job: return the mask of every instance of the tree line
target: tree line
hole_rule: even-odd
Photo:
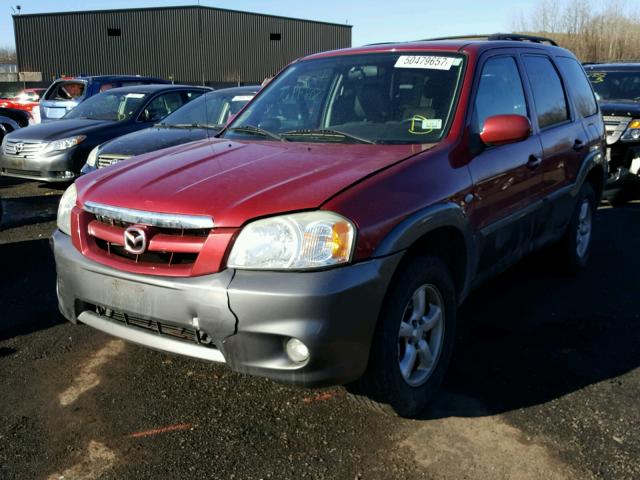
[[[513,31],[546,36],[553,39],[561,46],[570,49],[582,62],[595,62],[640,60],[640,15],[634,4],[621,0],[543,0],[530,11],[521,13],[513,19]]]
[[[0,47],[0,64],[13,64],[17,63],[17,61],[15,49],[8,47]]]

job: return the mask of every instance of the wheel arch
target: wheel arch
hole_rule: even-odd
[[[475,256],[473,245],[473,235],[467,218],[462,208],[456,203],[448,202],[423,209],[409,216],[394,228],[383,240],[375,250],[374,256],[378,257],[404,251],[403,260],[396,269],[399,270],[403,264],[415,255],[430,254],[440,257],[449,267],[454,280],[458,302],[462,301],[469,293]]]
[[[572,196],[576,197],[585,182],[588,182],[594,190],[598,204],[602,198],[607,179],[608,171],[607,162],[603,153],[599,150],[593,150],[583,162],[578,173],[576,182],[572,192]]]

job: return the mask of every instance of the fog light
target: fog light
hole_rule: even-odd
[[[301,363],[306,361],[309,357],[309,351],[306,345],[300,340],[296,338],[292,338],[287,341],[286,346],[286,352],[290,359],[295,362]]]

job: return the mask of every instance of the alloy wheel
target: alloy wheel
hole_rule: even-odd
[[[430,284],[421,286],[415,290],[404,311],[398,334],[398,361],[401,374],[406,383],[413,387],[419,387],[427,381],[436,367],[442,348],[444,337],[444,302],[441,295],[436,287]]]

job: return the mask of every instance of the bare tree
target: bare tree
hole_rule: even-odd
[[[10,47],[0,47],[0,64],[12,64],[17,63],[16,50]]]
[[[551,37],[561,45],[571,50],[583,61],[636,60],[640,58],[640,16],[635,5],[623,0],[544,0],[529,12],[519,12],[513,20],[513,30],[525,33],[533,33]]]

